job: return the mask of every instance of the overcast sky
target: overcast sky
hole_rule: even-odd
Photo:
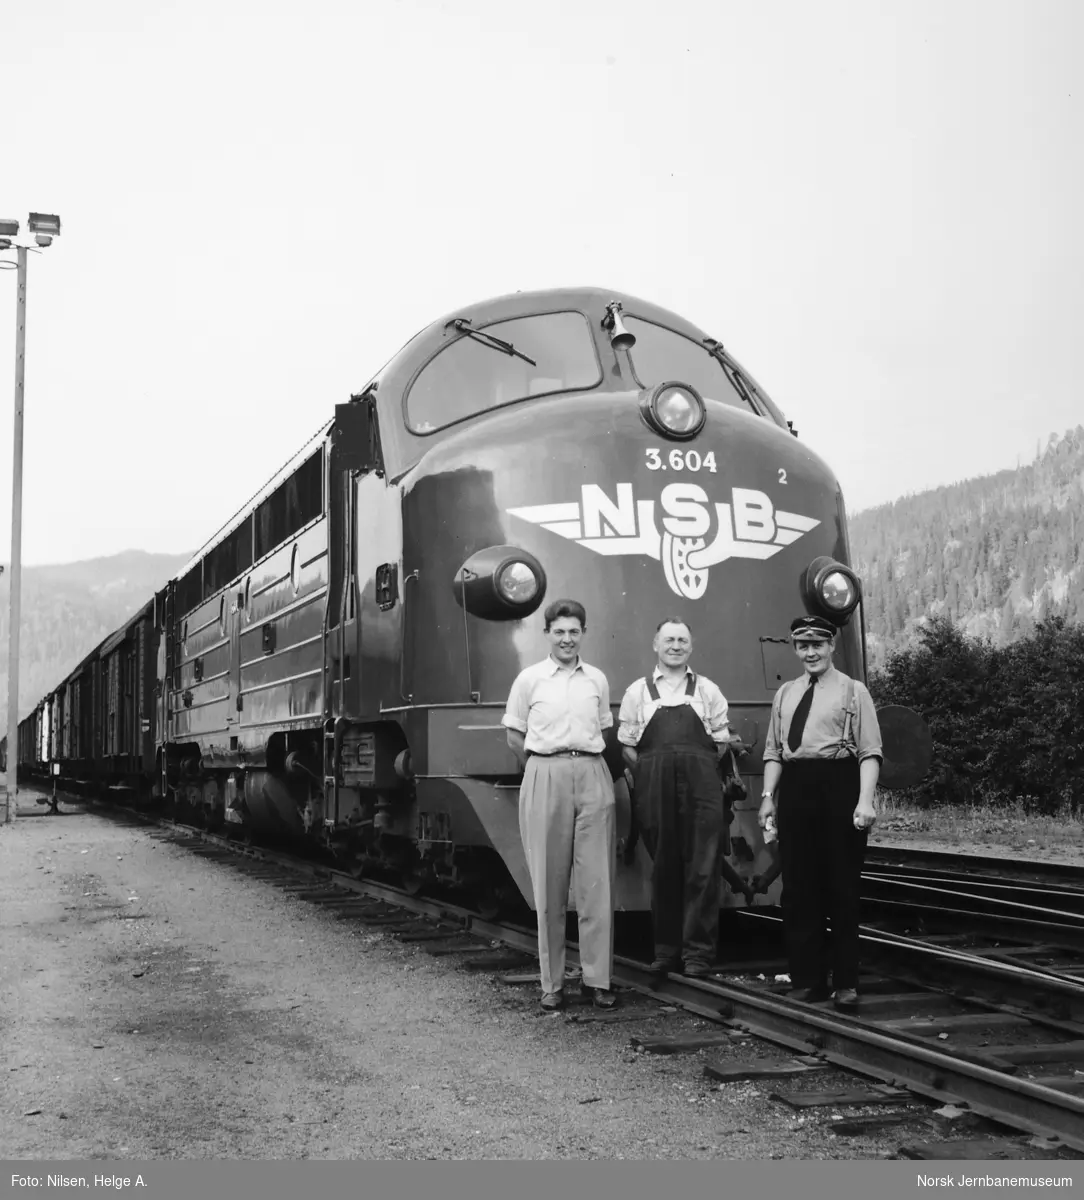
[[[41,0],[6,7],[0,54],[0,109],[4,114],[0,217],[59,212],[64,234],[30,263],[23,561],[64,562],[128,549],[194,550],[419,328],[459,306],[512,290],[590,284],[628,291],[678,311],[727,344],[839,474],[850,511],[1033,458],[1037,442],[1084,421],[1080,375],[1084,341],[1084,6],[1078,1],[794,2],[415,0],[358,2]],[[15,290],[15,272],[0,275],[0,557],[8,558]]]

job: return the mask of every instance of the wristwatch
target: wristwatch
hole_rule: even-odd
[[[761,796],[762,799],[774,799],[774,791],[762,791]]]

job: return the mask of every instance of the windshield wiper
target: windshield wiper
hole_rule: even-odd
[[[462,318],[452,321],[453,326],[460,332],[477,340],[483,344],[509,355],[517,357],[527,362],[533,366],[538,366],[535,361],[517,349],[510,343],[484,331],[472,329],[469,319]]]
[[[750,391],[740,373],[727,358],[722,344],[713,338],[705,338],[702,343],[707,347],[709,354],[719,362],[727,378],[738,393],[746,402],[752,411],[761,416],[760,408],[751,395]]]

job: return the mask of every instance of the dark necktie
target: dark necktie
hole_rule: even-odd
[[[789,749],[793,753],[799,749],[812,702],[816,680],[816,676],[810,676],[807,688],[795,709],[790,726],[787,740]]]

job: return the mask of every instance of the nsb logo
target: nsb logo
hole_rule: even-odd
[[[632,483],[618,483],[614,500],[597,484],[583,484],[580,502],[554,503],[507,509],[508,514],[535,524],[603,555],[642,555],[661,561],[666,580],[674,593],[693,600],[702,597],[707,587],[710,567],[732,558],[767,560],[820,524],[819,520],[775,509],[768,495],[755,489],[731,488],[731,503],[711,502],[705,490],[696,483],[674,482],[662,488],[658,503],[661,514],[661,532],[656,520],[656,501],[635,499]]]

